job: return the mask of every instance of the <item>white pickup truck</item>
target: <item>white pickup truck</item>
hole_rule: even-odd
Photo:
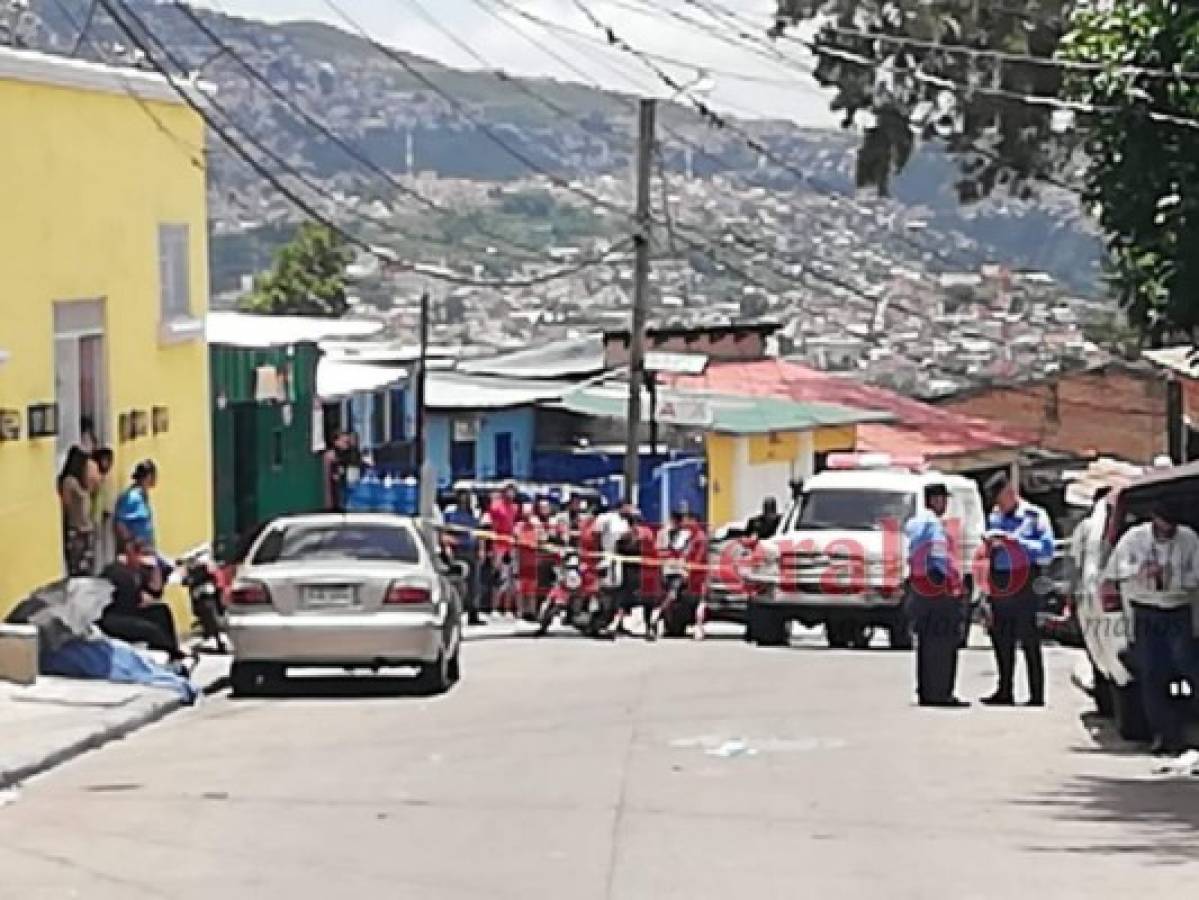
[[[926,484],[943,483],[951,494],[945,525],[963,573],[967,575],[985,530],[985,515],[977,485],[967,477],[886,466],[827,470],[807,480],[800,496],[787,512],[777,536],[762,543],[746,576],[753,589],[747,611],[747,639],[762,646],[786,644],[791,620],[809,627],[824,625],[830,647],[867,647],[876,626],[888,629],[890,647],[906,649],[913,643],[904,603],[904,584],[908,573],[904,524],[920,509]],[[968,580],[968,597],[974,589]]]

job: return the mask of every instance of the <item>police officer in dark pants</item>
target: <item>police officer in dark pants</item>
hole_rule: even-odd
[[[917,638],[917,692],[920,706],[959,708],[970,705],[954,696],[962,617],[962,579],[942,521],[948,505],[949,493],[945,484],[927,484],[924,491],[924,508],[905,524],[908,551],[909,573],[907,596],[908,609]]]
[[[989,566],[988,597],[992,612],[991,633],[998,672],[998,683],[994,693],[981,701],[988,706],[1014,706],[1013,686],[1017,643],[1022,649],[1026,662],[1029,690],[1028,706],[1039,707],[1045,704],[1045,678],[1037,616],[1042,600],[1043,578],[1054,556],[1054,532],[1046,511],[1022,499],[1008,475],[1000,473],[987,482],[988,493],[993,499],[986,544]]]

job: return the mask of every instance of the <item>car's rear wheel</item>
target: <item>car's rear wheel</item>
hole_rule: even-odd
[[[1143,709],[1139,687],[1135,681],[1122,687],[1112,684],[1113,713],[1117,730],[1121,738],[1130,741],[1142,742],[1152,739],[1152,733]]]
[[[453,671],[456,665],[455,659],[442,650],[435,662],[421,665],[416,678],[416,691],[423,696],[436,696],[446,693],[454,683]]]
[[[460,658],[461,650],[460,640],[454,652],[449,661],[449,676],[451,684],[457,684],[461,679],[461,662]]]
[[[237,696],[248,696],[265,689],[272,683],[282,679],[285,673],[284,667],[272,664],[238,661],[231,663],[230,674],[230,682],[233,694]]]

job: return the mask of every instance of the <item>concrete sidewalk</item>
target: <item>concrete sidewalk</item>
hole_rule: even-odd
[[[85,752],[122,737],[179,709],[184,704],[175,693],[162,689],[97,681],[40,676],[35,685],[27,687],[0,681],[0,790],[10,787]],[[228,677],[228,657],[202,657],[192,679],[203,693],[207,693],[223,684]]]
[[[0,681],[0,790],[8,788],[84,753],[125,736],[183,707],[177,695],[161,689],[86,680],[42,676],[32,688]],[[483,641],[521,637],[533,631],[533,626],[506,618],[463,629],[465,641]],[[203,694],[218,690],[228,681],[229,657],[202,656],[192,678]]]

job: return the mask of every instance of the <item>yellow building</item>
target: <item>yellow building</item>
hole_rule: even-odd
[[[707,524],[715,528],[758,514],[766,497],[775,497],[782,509],[789,498],[792,480],[812,476],[821,455],[855,448],[858,424],[887,420],[890,415],[833,404],[793,402],[765,396],[739,396],[709,392],[658,389],[656,406],[658,424],[685,430],[703,438],[707,468]],[[578,415],[616,419],[625,419],[628,388],[622,385],[580,388],[564,394],[557,406]],[[643,409],[649,409],[650,397],[643,391]]]
[[[68,448],[79,440],[81,418],[92,418],[100,441],[115,449],[114,487],[123,488],[134,462],[149,457],[158,462],[160,487],[152,495],[161,552],[171,555],[210,540],[212,520],[207,352],[203,335],[208,285],[203,123],[158,76],[34,53],[0,50],[0,394],[0,617],[32,588],[62,576],[64,569],[56,474]]]

